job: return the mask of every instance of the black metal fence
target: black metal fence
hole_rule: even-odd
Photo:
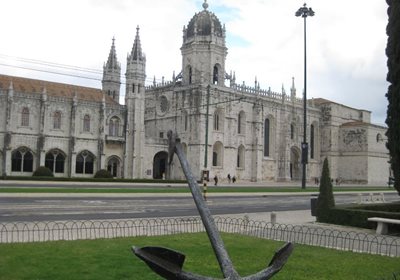
[[[0,243],[42,242],[47,241],[89,239],[144,236],[153,236],[201,232],[205,231],[201,219],[196,217],[170,218],[148,219],[92,221],[35,222],[0,223]],[[295,225],[275,224],[251,220],[244,218],[237,218],[215,217],[215,221],[219,230],[222,232],[239,234],[268,239],[329,248],[397,257],[400,257],[400,237],[386,236],[350,231],[341,231],[334,229],[321,227],[314,225]]]

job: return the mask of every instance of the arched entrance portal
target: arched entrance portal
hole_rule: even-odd
[[[291,180],[300,180],[301,176],[300,175],[300,152],[299,148],[295,147],[292,147],[290,151],[290,176]]]
[[[115,156],[109,158],[107,164],[107,170],[111,173],[113,177],[120,177],[121,170],[120,166],[121,166],[119,158]]]
[[[164,151],[160,152],[159,152],[154,156],[153,163],[153,178],[155,179],[159,179],[166,178],[167,167],[168,157],[168,153]]]

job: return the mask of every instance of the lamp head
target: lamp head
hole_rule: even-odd
[[[314,16],[315,12],[311,9],[313,8],[308,8],[306,7],[306,3],[304,3],[303,7],[299,8],[297,12],[296,11],[295,16],[300,17],[300,16],[304,18],[308,17],[309,16]]]

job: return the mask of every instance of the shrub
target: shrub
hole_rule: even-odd
[[[112,174],[107,170],[103,169],[99,169],[101,170],[98,170],[94,176],[94,178],[113,178]]]
[[[335,224],[342,225],[365,228],[375,228],[377,223],[373,222],[368,222],[367,218],[373,217],[377,217],[393,219],[400,219],[400,212],[395,210],[400,208],[400,203],[395,203],[376,204],[366,205],[341,205],[330,209],[329,214],[324,218],[326,218],[325,222]],[[389,225],[389,231],[396,232],[400,232],[400,225]]]
[[[330,174],[327,157],[326,157],[323,164],[323,168],[320,183],[319,190],[319,194],[316,207],[316,214],[318,222],[326,222],[330,213],[329,212],[335,205]]]
[[[32,176],[37,177],[54,177],[54,175],[50,169],[44,166],[41,166],[37,168],[34,172]]]

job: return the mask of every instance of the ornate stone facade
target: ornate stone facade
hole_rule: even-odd
[[[183,30],[182,59],[182,71],[170,81],[145,86],[146,70],[146,58],[142,51],[138,28],[132,50],[127,60],[125,105],[119,104],[121,66],[117,59],[116,49],[113,41],[108,59],[103,68],[102,90],[64,84],[0,75],[0,175],[30,175],[39,166],[44,165],[52,169],[56,176],[75,177],[91,177],[98,169],[109,169],[115,177],[130,178],[184,178],[176,158],[169,169],[167,165],[167,130],[173,130],[178,133],[194,173],[200,178],[203,170],[207,170],[211,178],[216,175],[224,179],[229,174],[241,180],[258,181],[288,181],[301,179],[301,146],[303,131],[302,119],[303,113],[302,99],[297,98],[294,80],[288,95],[283,87],[281,92],[261,89],[257,80],[252,87],[237,84],[235,75],[226,71],[227,48],[225,44],[225,28],[204,3],[202,12],[197,13]],[[308,100],[307,121],[307,131],[309,147],[307,170],[307,179],[312,182],[320,176],[322,162],[325,157],[329,159],[332,178],[337,178],[345,182],[372,183],[385,183],[389,175],[388,155],[384,138],[386,128],[369,123],[371,112],[352,108],[323,99]]]

